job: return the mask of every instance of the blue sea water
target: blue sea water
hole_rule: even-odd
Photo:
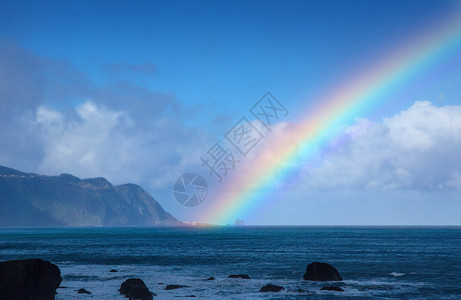
[[[118,292],[121,283],[128,278],[140,277],[159,299],[176,299],[192,295],[199,299],[441,299],[461,299],[461,227],[455,227],[298,227],[211,227],[201,228],[191,227],[187,228],[76,228],[0,229],[0,260],[40,258],[53,262],[61,269],[63,280],[56,299],[124,299]],[[327,262],[337,268],[343,277],[343,282],[328,283],[304,281],[302,277],[307,265],[314,261]],[[280,293],[259,293],[259,288],[270,283],[283,286],[285,290]],[[319,291],[324,284],[342,287],[345,292]],[[166,284],[182,284],[190,287],[174,290],[165,290]],[[252,279],[228,279],[229,274],[248,274]],[[91,295],[76,294],[81,287],[91,291]],[[110,273],[109,269],[117,269],[119,273]],[[214,281],[205,280],[211,276],[216,277]]]

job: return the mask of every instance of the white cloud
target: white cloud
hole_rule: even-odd
[[[320,165],[315,167],[305,167],[302,176],[303,185],[316,189],[330,189],[334,188],[353,189],[401,189],[438,190],[457,188],[461,188],[461,124],[461,106],[452,106],[436,107],[429,102],[425,101],[415,103],[412,107],[380,122],[372,122],[368,120],[358,120],[355,125],[345,130],[344,137],[348,142],[337,150],[324,156]]]
[[[356,124],[345,129],[342,136],[332,142],[329,150],[319,152],[313,159],[305,161],[295,184],[312,190],[335,189],[391,190],[400,189],[430,190],[461,189],[461,137],[461,106],[436,107],[429,102],[416,102],[412,107],[380,122],[372,122],[366,119],[357,120]],[[155,117],[148,127],[139,125],[127,112],[113,109],[88,101],[74,109],[74,114],[65,114],[43,106],[38,107],[34,122],[39,130],[39,139],[44,148],[39,171],[52,174],[67,172],[83,177],[103,176],[116,183],[133,182],[143,184],[153,190],[167,188],[185,171],[202,169],[199,158],[215,141],[197,131],[185,128],[179,121],[164,117]],[[244,172],[251,164],[245,163],[255,159],[277,159],[271,151],[265,151],[263,143],[239,164],[237,172]],[[284,143],[290,143],[290,130],[296,130],[296,125],[284,122],[276,125],[270,135]]]
[[[156,189],[170,186],[185,168],[199,162],[198,155],[188,147],[192,144],[191,137],[196,142],[202,138],[195,132],[192,137],[187,130],[173,120],[165,118],[156,120],[148,129],[139,126],[127,113],[110,109],[101,105],[97,105],[90,100],[75,108],[75,116],[73,117],[43,106],[38,108],[34,122],[39,131],[39,137],[43,146],[43,157],[39,168],[41,172],[51,174],[68,172],[80,177],[88,177],[103,176],[116,183],[134,182],[139,183],[148,183],[149,187]]]

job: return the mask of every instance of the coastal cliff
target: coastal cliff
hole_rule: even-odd
[[[68,174],[62,174],[58,176],[51,176],[26,173],[0,166],[0,226],[129,226],[169,226],[182,225],[182,223],[165,211],[153,197],[139,186],[134,184],[113,185],[104,178],[81,179]]]

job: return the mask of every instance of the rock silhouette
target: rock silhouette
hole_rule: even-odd
[[[80,294],[93,294],[91,292],[83,288],[82,288],[77,291],[79,295]]]
[[[285,287],[269,284],[264,286],[260,289],[260,292],[279,292],[285,289],[283,288]]]
[[[48,300],[55,299],[56,291],[62,280],[60,271],[58,267],[50,262],[39,259],[27,259],[25,260],[16,260],[0,262],[0,299],[29,300]]]
[[[326,263],[317,262],[313,262],[307,266],[306,271],[303,277],[305,281],[306,280],[315,281],[341,281],[343,280],[340,274],[337,269],[330,265]]]
[[[130,299],[151,300],[153,299],[153,296],[143,281],[139,278],[131,278],[133,279],[128,279],[124,282],[121,285],[119,292],[124,295]]]
[[[182,288],[186,288],[190,286],[182,285],[167,285],[165,289],[166,290],[170,290]]]
[[[244,274],[238,274],[236,275],[229,275],[228,278],[237,278],[246,279],[250,279],[250,277],[248,275]]]

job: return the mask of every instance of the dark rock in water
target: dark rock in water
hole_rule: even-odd
[[[320,289],[321,290],[336,291],[345,291],[342,288],[334,286],[325,286]]]
[[[112,269],[108,272],[118,272],[118,270],[114,269]]]
[[[299,293],[305,293],[306,291],[302,289],[295,290]]]
[[[186,288],[190,286],[182,285],[167,285],[165,289],[166,290],[170,290],[182,288]]]
[[[121,285],[119,292],[124,295],[130,299],[151,300],[153,299],[153,296],[145,284],[141,279],[137,278],[131,278],[133,279],[128,279],[124,282]]]
[[[250,277],[248,275],[244,274],[239,274],[237,275],[229,275],[228,278],[237,278],[246,279],[250,279]]]
[[[215,278],[214,277],[210,277],[206,280],[215,280]]]
[[[91,292],[83,288],[82,288],[78,290],[78,294],[93,294]]]
[[[269,284],[264,286],[260,289],[260,292],[279,292],[285,289],[281,286],[271,285],[273,284]]]
[[[25,260],[16,260],[0,262],[0,299],[7,299],[22,300],[37,299],[42,300],[55,299],[56,291],[62,280],[60,271],[58,267],[50,262],[39,259],[27,259]]]
[[[306,271],[303,277],[305,280],[316,281],[341,281],[343,280],[341,276],[337,270],[332,266],[326,263],[317,262],[313,262],[307,266]]]

